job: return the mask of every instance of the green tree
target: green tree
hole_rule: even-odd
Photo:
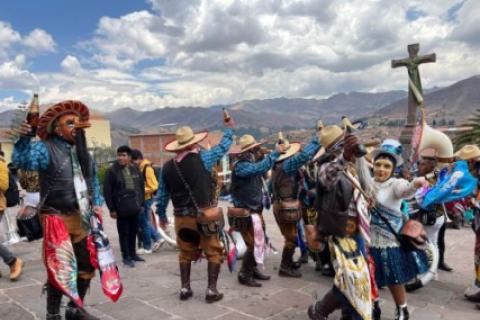
[[[111,147],[101,146],[96,145],[92,148],[91,149],[91,153],[93,158],[98,165],[107,164],[110,162],[114,161],[116,157],[116,151],[115,149]]]
[[[475,144],[480,145],[480,109],[477,109],[463,126],[470,127],[471,129],[467,131],[461,133],[455,138],[454,142],[457,148],[459,148],[466,144]]]

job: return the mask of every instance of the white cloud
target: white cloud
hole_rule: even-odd
[[[23,44],[27,47],[37,52],[55,52],[56,44],[51,35],[41,29],[35,29],[24,39]]]
[[[479,25],[475,20],[480,12],[478,1],[447,0],[431,1],[412,0],[399,2],[366,0],[339,1],[329,0],[149,0],[153,9],[134,12],[118,17],[101,17],[91,39],[84,39],[77,47],[76,55],[67,55],[61,63],[62,72],[40,74],[44,99],[55,101],[66,98],[80,98],[95,107],[109,109],[129,106],[142,109],[170,106],[225,104],[247,99],[279,97],[323,97],[337,92],[357,90],[376,91],[407,88],[405,68],[391,70],[390,59],[406,57],[408,43],[421,42],[420,54],[436,52],[438,62],[420,66],[424,87],[443,86],[480,72],[480,65],[476,60],[480,54]],[[7,31],[0,30],[0,39],[5,38],[5,48],[0,42],[0,55],[23,41],[25,46],[30,36],[23,38],[7,24]],[[12,56],[0,66],[0,87],[3,73],[21,72],[29,62],[15,64]],[[51,44],[42,50],[56,47],[52,38]]]
[[[67,73],[76,74],[78,74],[82,72],[82,67],[79,61],[75,56],[68,55],[62,60],[61,65],[62,69]]]
[[[13,44],[18,43],[21,39],[21,37],[19,33],[12,29],[11,25],[2,21],[0,21],[0,61],[7,58],[8,56],[8,51]]]
[[[34,75],[28,71],[24,69],[25,60],[25,56],[21,55],[17,55],[13,60],[4,62],[0,64],[0,89],[10,89],[31,90],[35,88],[37,84],[36,79]]]

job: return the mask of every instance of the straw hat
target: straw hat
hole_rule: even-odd
[[[165,146],[165,150],[170,152],[174,152],[182,150],[203,140],[208,136],[208,132],[202,132],[194,134],[191,128],[187,126],[178,128],[175,134],[175,140],[172,141]]]
[[[392,139],[385,139],[379,148],[372,151],[371,154],[374,161],[381,155],[388,155],[394,158],[396,162],[396,167],[398,167],[402,165],[403,164],[403,160],[402,156],[403,148],[400,142],[396,140]]]
[[[37,134],[40,138],[44,140],[54,131],[52,126],[54,121],[61,116],[67,114],[75,114],[79,116],[81,124],[84,128],[89,126],[88,119],[89,121],[89,110],[87,106],[80,101],[70,100],[66,100],[53,105],[50,107],[40,116],[37,129]]]
[[[282,153],[276,161],[279,162],[284,160],[296,154],[301,148],[301,144],[299,143],[290,143],[288,140],[284,139],[284,142],[283,142],[286,148],[286,149],[285,153]]]
[[[480,158],[480,150],[478,146],[476,145],[464,145],[460,150],[455,153],[455,156],[461,160],[471,160],[475,159]]]
[[[327,150],[337,143],[338,142],[343,138],[344,134],[343,130],[338,126],[336,125],[325,126],[320,132],[319,135],[320,142],[323,147]]]
[[[261,142],[257,142],[253,136],[248,134],[245,134],[239,139],[240,151],[239,153],[242,153],[254,148],[262,144]]]

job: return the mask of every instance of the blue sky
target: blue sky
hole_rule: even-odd
[[[149,6],[146,1],[138,0],[87,0],[81,1],[63,0],[51,0],[45,1],[31,0],[21,1],[0,1],[0,20],[8,21],[14,29],[21,33],[27,33],[36,28],[41,27],[53,37],[57,44],[57,52],[46,55],[41,55],[31,61],[30,70],[34,72],[56,71],[60,70],[60,63],[66,54],[70,54],[79,51],[74,47],[77,43],[89,38],[94,34],[97,23],[102,16],[108,16],[117,17],[138,10],[148,10]]]
[[[437,52],[438,63],[421,66],[422,79],[426,87],[444,86],[480,72],[477,58],[480,53],[480,25],[477,21],[480,11],[480,1],[468,0],[407,1],[329,0],[167,0],[35,1],[0,1],[0,110],[12,107],[23,99],[29,99],[38,79],[41,101],[48,103],[64,99],[80,99],[96,108],[110,110],[126,107],[141,109],[184,106],[203,106],[232,103],[243,100],[288,97],[322,98],[339,92],[360,91],[382,91],[407,88],[405,70],[391,70],[389,60],[407,55],[406,47],[409,43],[420,42],[421,53]]]

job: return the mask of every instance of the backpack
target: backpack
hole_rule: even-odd
[[[151,167],[154,171],[154,173],[156,177],[158,183],[160,183],[161,175],[161,168],[159,167],[155,167],[151,164],[148,164],[144,166],[143,171],[143,175],[145,182],[146,180],[146,171],[147,167]],[[158,189],[152,194],[155,196],[158,190]]]
[[[7,207],[13,207],[19,204],[20,202],[20,195],[16,181],[14,176],[10,170],[8,171],[8,175],[9,183],[8,188],[5,192],[6,204]]]

